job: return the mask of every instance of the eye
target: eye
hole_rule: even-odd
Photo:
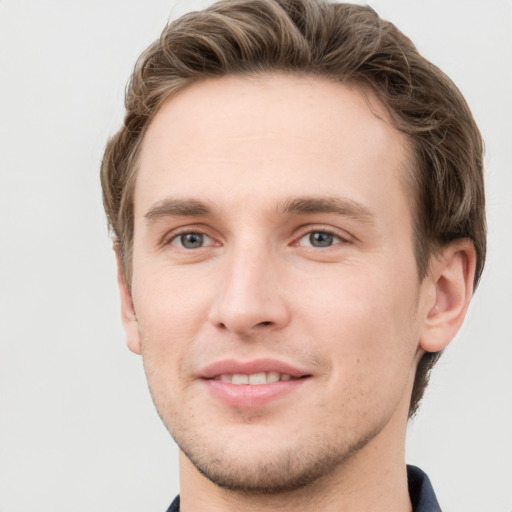
[[[213,243],[213,240],[205,234],[197,232],[189,232],[187,233],[183,233],[176,236],[170,242],[173,246],[189,250],[198,249]]]
[[[342,242],[342,240],[340,237],[328,232],[324,231],[312,231],[301,237],[298,243],[299,245],[309,247],[322,248],[329,247],[335,244]]]

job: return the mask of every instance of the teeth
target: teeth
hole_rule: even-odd
[[[223,374],[218,377],[220,381],[237,385],[259,385],[272,383],[280,381],[288,381],[292,379],[291,375],[287,374],[280,374],[279,372],[271,371],[269,372],[262,372],[250,375],[244,374]]]
[[[266,375],[264,372],[262,373],[255,374],[249,375],[248,381],[249,379],[249,384],[253,385],[266,384],[267,380]]]
[[[232,377],[232,384],[236,384],[238,385],[245,384],[249,384],[249,377],[248,375],[238,374],[233,374]]]
[[[278,382],[280,379],[280,374],[277,372],[267,372],[266,379],[267,377],[267,383],[269,383]]]

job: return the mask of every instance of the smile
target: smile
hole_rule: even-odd
[[[213,378],[215,380],[236,385],[260,385],[269,384],[282,381],[288,381],[297,378],[285,373],[280,373],[276,371],[270,371],[266,372],[262,372],[251,374],[243,374],[239,373],[229,374],[222,374]]]
[[[242,409],[257,409],[268,405],[275,401],[284,399],[288,395],[298,392],[304,385],[312,380],[310,376],[299,377],[295,378],[290,377],[288,380],[280,380],[272,382],[261,382],[254,384],[249,383],[249,376],[259,374],[253,374],[249,375],[245,374],[222,374],[231,379],[227,382],[214,378],[202,381],[210,393],[212,397],[231,408]],[[242,382],[232,383],[237,381],[237,377],[241,377]]]
[[[277,400],[284,399],[286,395],[298,392],[308,382],[312,381],[313,375],[306,370],[279,360],[269,359],[260,359],[249,361],[242,361],[229,359],[215,362],[209,365],[200,372],[199,379],[214,398],[229,407],[239,409],[252,409],[264,407]]]

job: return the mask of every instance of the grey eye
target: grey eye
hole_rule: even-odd
[[[330,233],[321,231],[312,231],[301,238],[299,243],[303,246],[316,247],[318,248],[329,247],[336,243],[338,243],[342,240],[339,237]]]
[[[186,249],[195,249],[203,247],[207,238],[209,241],[209,238],[201,233],[186,233],[177,236],[172,242],[173,245]]]
[[[309,240],[312,246],[317,247],[326,247],[332,245],[334,236],[328,233],[318,232],[314,232],[309,234]]]

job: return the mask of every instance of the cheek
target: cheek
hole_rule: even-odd
[[[397,379],[397,375],[402,374],[407,379],[414,362],[414,357],[418,341],[417,288],[414,272],[409,283],[401,284],[406,280],[393,277],[393,272],[358,272],[354,269],[345,275],[323,282],[321,287],[311,281],[310,292],[304,296],[298,317],[310,321],[301,323],[301,327],[307,334],[305,339],[314,340],[318,350],[324,352],[331,359],[333,380],[336,386],[348,389],[371,389],[385,391],[383,387],[392,385]]]
[[[134,304],[139,322],[140,329],[146,333],[148,338],[166,336],[171,334],[178,337],[192,328],[197,327],[199,318],[203,317],[207,309],[206,303],[207,297],[204,279],[192,279],[187,276],[181,276],[179,272],[160,271],[148,269],[150,271],[134,275],[133,284],[133,294]]]
[[[195,282],[167,272],[148,272],[144,274],[134,275],[132,292],[138,323],[142,355],[145,369],[150,387],[154,393],[156,389],[166,389],[174,381],[173,388],[183,381],[184,363],[202,328],[208,315],[207,296],[204,287]]]
[[[155,274],[140,280],[140,286],[134,285],[133,290],[134,300],[138,321],[141,344],[141,354],[149,388],[154,402],[161,416],[168,419],[174,416],[184,405],[182,398],[184,389],[188,382],[188,376],[185,369],[187,358],[201,325],[201,309],[199,301],[200,297],[194,287],[183,288],[183,284]]]

